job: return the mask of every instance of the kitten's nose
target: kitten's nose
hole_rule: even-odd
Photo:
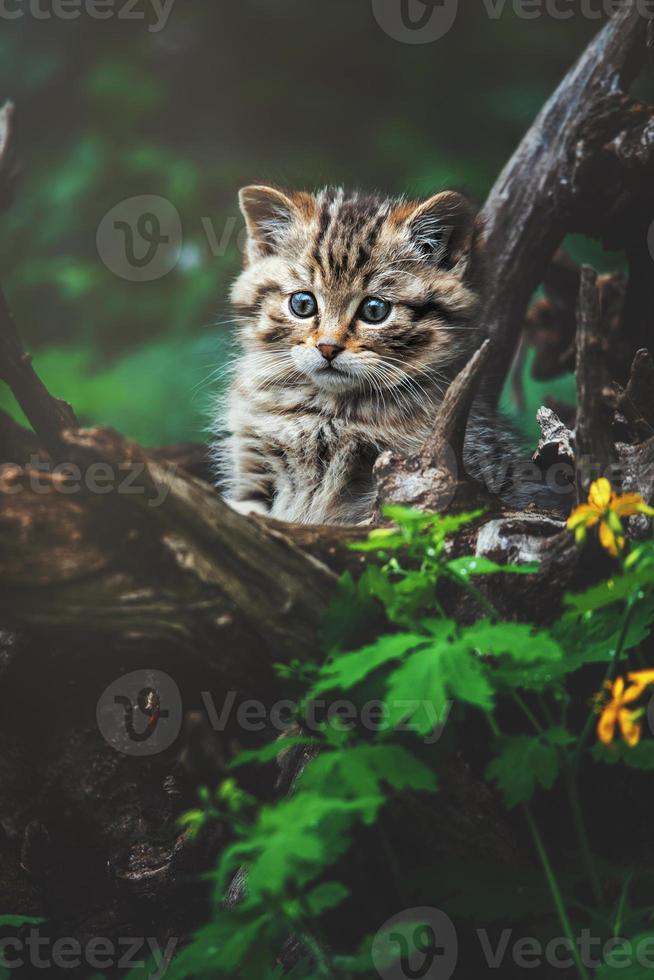
[[[334,360],[339,353],[344,350],[343,346],[333,343],[317,343],[317,348],[325,359],[330,362]]]

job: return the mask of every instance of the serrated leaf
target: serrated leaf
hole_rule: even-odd
[[[453,697],[489,711],[493,704],[493,692],[484,665],[472,652],[466,636],[459,640],[452,636],[454,624],[449,620],[431,621],[432,643],[408,655],[401,666],[392,673],[388,681],[386,700],[389,711],[389,722],[393,727],[405,721],[420,734],[427,735],[442,720],[448,700]]]
[[[382,665],[401,658],[408,652],[426,642],[425,636],[415,633],[384,634],[374,643],[354,653],[338,654],[321,669],[319,680],[310,693],[308,698],[312,698],[326,691],[335,689],[350,690]]]
[[[538,661],[547,662],[555,662],[563,659],[563,652],[559,644],[548,631],[524,624],[514,623],[492,623],[487,620],[481,620],[466,629],[463,635],[466,643],[479,650],[481,654],[492,655],[498,657],[507,656],[518,662],[529,663]]]
[[[354,820],[363,818],[382,804],[384,799],[368,800],[331,797],[304,790],[290,798],[260,809],[256,822],[249,830],[246,838],[230,846],[221,855],[217,877],[217,892],[222,893],[233,873],[244,863],[248,869],[248,893],[253,899],[265,901],[268,896],[284,897],[288,891],[301,889],[320,875],[324,868],[341,856],[349,846],[348,827]],[[311,766],[303,775],[304,780]]]
[[[389,786],[397,791],[409,790],[434,792],[437,788],[436,777],[432,771],[404,748],[397,745],[375,744],[364,744],[334,752],[324,752],[314,760],[302,776],[302,786],[327,796],[336,795],[348,800],[359,801],[365,806],[367,801],[374,801],[374,810],[385,796],[384,787]]]
[[[608,663],[614,660],[620,641],[624,652],[634,649],[649,637],[654,621],[654,597],[649,597],[634,606],[626,633],[623,635],[624,614],[621,608],[606,608],[581,614],[571,610],[565,613],[552,628],[552,633],[565,650],[565,658],[560,666],[562,674],[572,673],[584,666],[593,663]]]
[[[486,771],[487,777],[495,781],[503,795],[507,806],[511,808],[532,798],[538,785],[546,789],[551,789],[558,776],[560,761],[556,746],[561,736],[558,729],[552,742],[547,732],[544,737],[534,736],[517,736],[503,737],[499,742],[499,754],[490,764]]]

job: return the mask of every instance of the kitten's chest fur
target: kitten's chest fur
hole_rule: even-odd
[[[270,506],[271,516],[286,521],[304,523],[358,523],[370,518],[375,496],[372,474],[374,464],[380,452],[390,448],[407,452],[420,447],[428,430],[427,417],[418,409],[409,421],[401,412],[381,411],[379,405],[356,399],[337,401],[297,392],[283,394],[278,402],[273,399],[250,400],[248,406],[249,424],[262,456],[261,464],[270,471],[273,490]],[[239,415],[243,413],[243,403],[237,403]]]

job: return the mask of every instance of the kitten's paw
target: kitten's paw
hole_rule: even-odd
[[[269,508],[261,501],[235,501],[226,499],[226,503],[236,512],[244,516],[257,515],[269,515]]]

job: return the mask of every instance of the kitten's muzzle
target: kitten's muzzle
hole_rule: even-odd
[[[322,343],[322,342],[315,345],[325,360],[331,362],[336,358],[338,354],[344,350],[344,346],[328,342]]]

